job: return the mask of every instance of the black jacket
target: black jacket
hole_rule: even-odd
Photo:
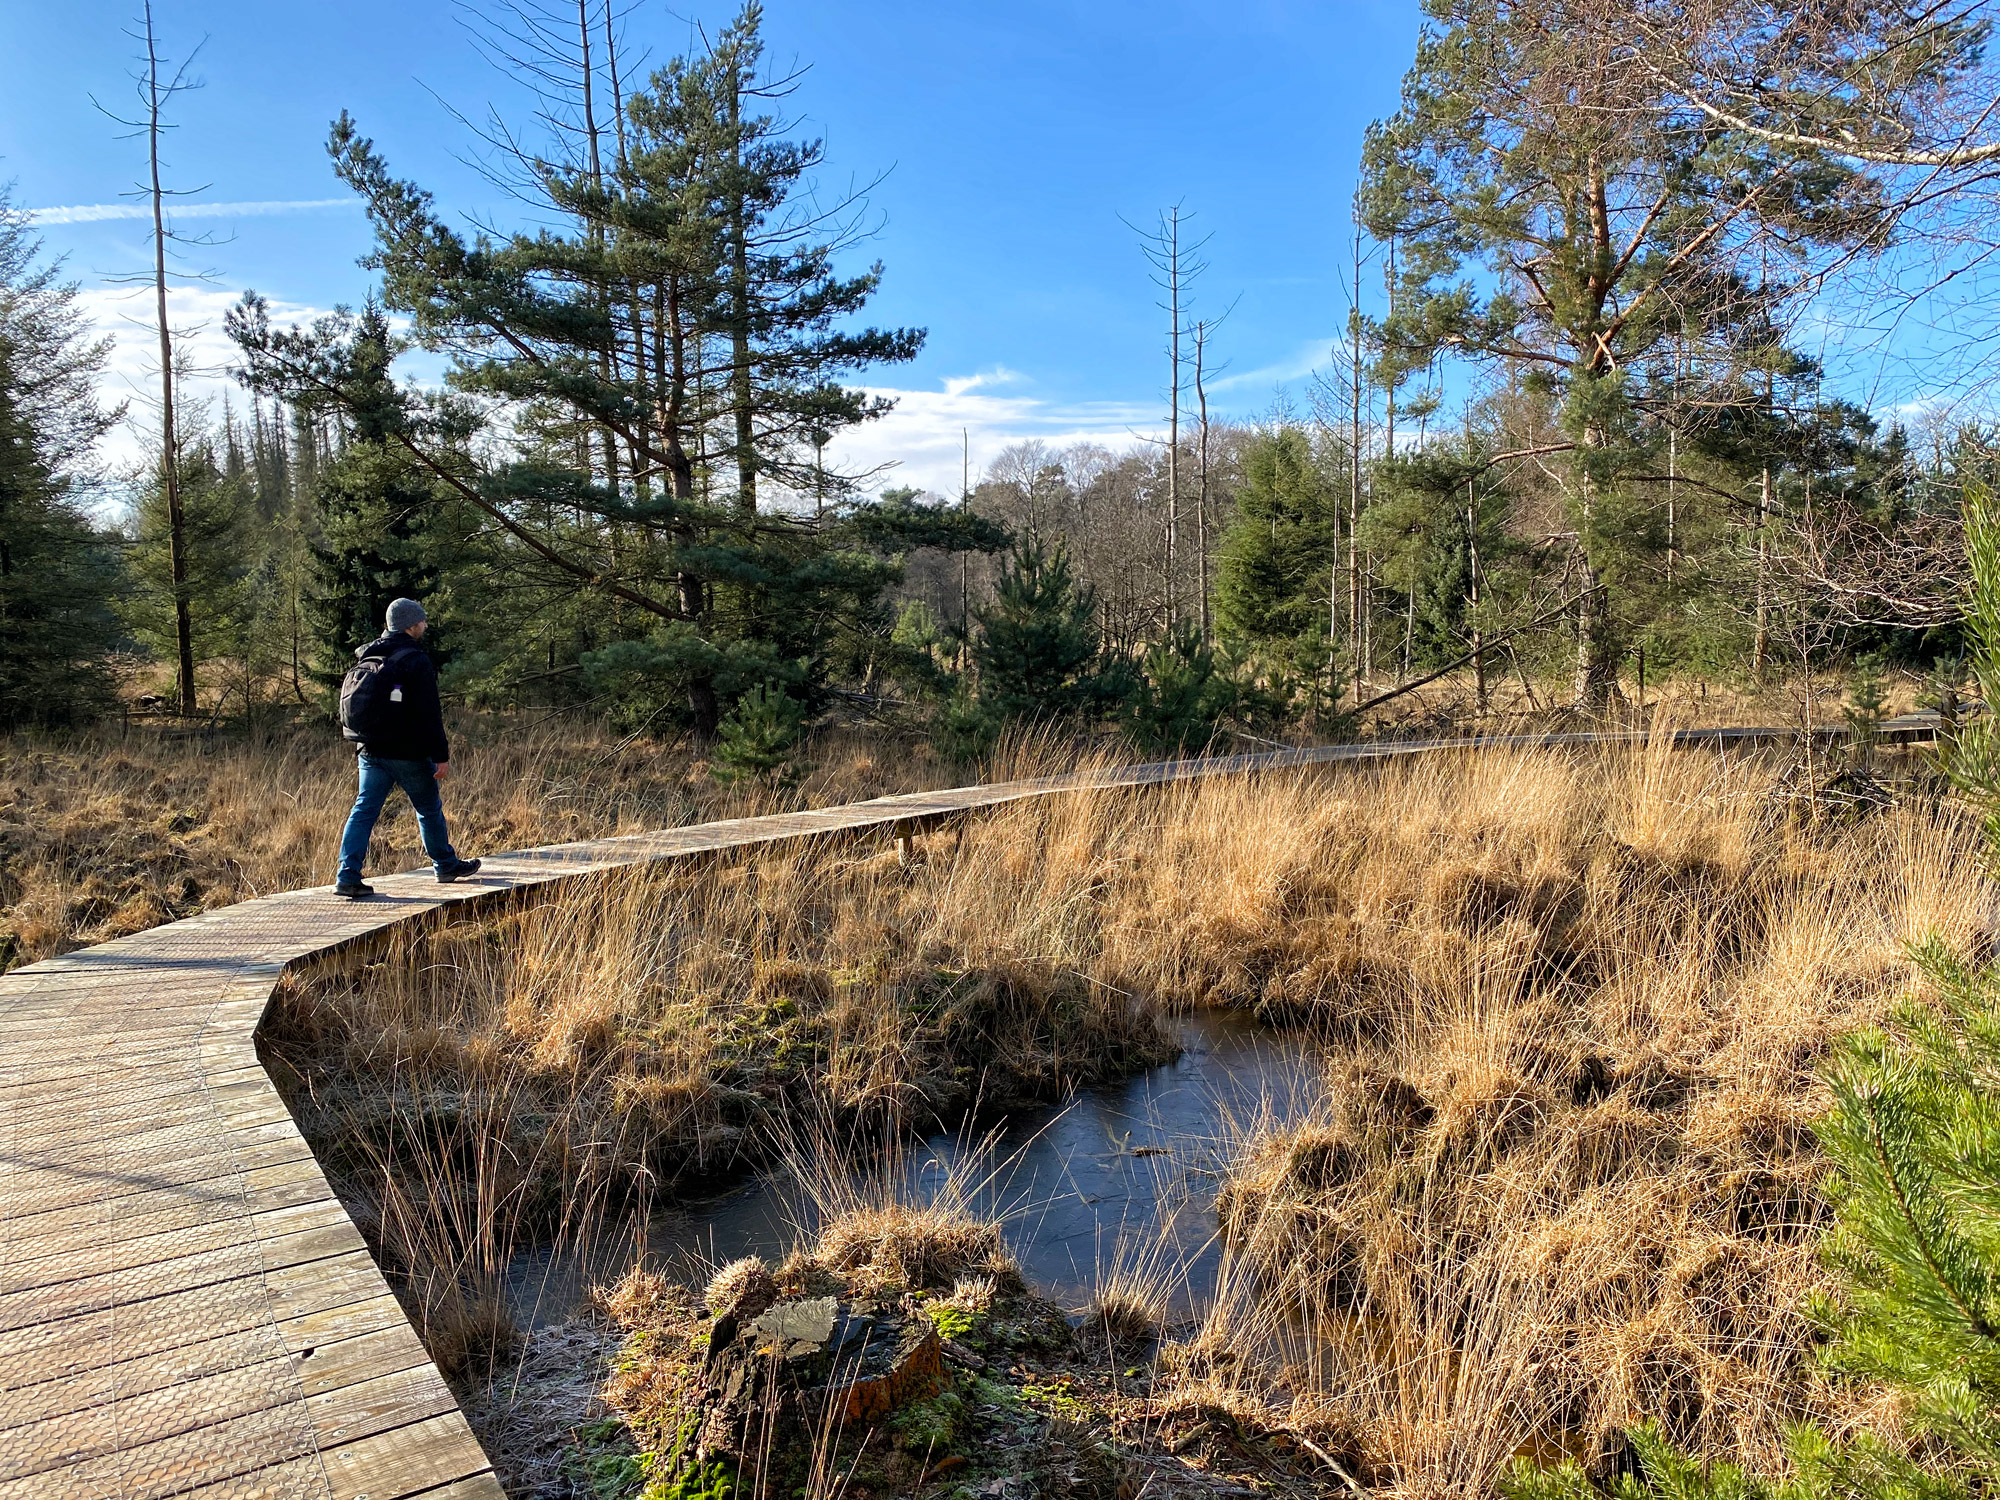
[[[392,631],[356,650],[356,659],[395,659],[381,670],[403,691],[404,729],[395,739],[363,741],[354,731],[343,728],[343,736],[372,754],[387,759],[449,761],[450,751],[443,724],[435,668],[426,650],[406,633]]]

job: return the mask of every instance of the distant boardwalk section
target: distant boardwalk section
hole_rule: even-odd
[[[941,819],[1055,793],[1483,746],[1580,745],[1642,736],[1572,736],[1343,746],[1122,768],[941,792],[533,850],[489,859],[477,881],[441,887],[427,873],[381,879],[378,900],[350,904],[321,889],[261,898],[0,976],[0,1500],[180,1496],[331,1500],[496,1500],[503,1495],[487,1460],[255,1056],[253,1035],[286,966],[453,904],[602,871],[711,852],[882,828],[902,835]],[[1791,737],[1788,730],[1683,731],[1682,746],[1762,743]],[[1927,738],[1928,724],[1897,721],[1892,737]]]

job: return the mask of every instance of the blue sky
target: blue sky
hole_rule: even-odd
[[[1228,363],[1216,401],[1236,415],[1267,409],[1281,386],[1295,392],[1343,319],[1342,263],[1361,132],[1391,108],[1415,43],[1416,0],[1238,0],[1226,6],[1170,0],[985,4],[769,0],[765,32],[773,60],[811,65],[794,105],[806,129],[828,139],[831,187],[888,173],[869,197],[881,230],[863,250],[887,265],[874,320],[930,329],[919,361],[865,379],[902,392],[902,413],[850,449],[850,463],[902,460],[899,477],[955,489],[959,427],[972,426],[974,467],[1013,437],[1092,435],[1117,444],[1164,421],[1163,319],[1131,229],[1177,199],[1210,238],[1198,305],[1212,314],[1235,302],[1216,349]],[[173,183],[206,190],[187,203],[281,205],[341,198],[322,151],[328,121],[345,107],[399,171],[431,187],[446,210],[511,224],[519,214],[463,160],[476,144],[450,111],[525,113],[518,88],[479,58],[448,0],[157,1],[156,22],[170,56],[207,38],[194,70],[207,86],[179,101],[168,150]],[[0,4],[0,173],[23,208],[117,204],[143,172],[143,149],[91,103],[130,110],[133,0]],[[176,299],[201,359],[221,362],[219,311],[249,286],[300,312],[357,302],[368,292],[366,221],[350,207],[182,211],[181,228],[223,241],[187,252],[188,265],[214,274]],[[122,340],[114,379],[144,385],[144,348],[111,280],[149,264],[141,220],[41,223],[46,244],[89,289],[91,311]],[[627,47],[649,46],[657,60],[687,45],[693,25],[724,22],[733,6],[650,4],[629,18]]]

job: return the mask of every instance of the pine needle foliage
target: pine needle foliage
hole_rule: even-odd
[[[761,684],[743,695],[720,725],[711,774],[718,782],[759,781],[781,786],[794,784],[798,774],[791,762],[802,736],[807,712],[805,706],[775,686]]]
[[[1076,582],[1068,549],[1060,542],[1050,548],[1031,538],[1021,541],[1003,562],[992,603],[976,612],[979,628],[973,647],[982,705],[1004,719],[1063,719],[1086,714],[1116,695],[1116,686],[1104,675],[1095,591]]]
[[[1835,1105],[1816,1130],[1839,1169],[1828,1185],[1840,1215],[1825,1252],[1844,1277],[1840,1300],[1820,1311],[1835,1336],[1826,1353],[1834,1369],[1885,1382],[1905,1393],[1913,1432],[1941,1440],[1980,1476],[1982,1489],[2000,1481],[2000,1099],[1992,1085],[2000,1075],[2000,971],[1966,966],[1939,941],[1918,948],[1919,963],[1941,992],[1937,1004],[1902,1008],[1887,1026],[1846,1040],[1828,1069]]]
[[[1239,686],[1191,622],[1183,622],[1148,651],[1142,662],[1142,677],[1131,696],[1126,736],[1140,751],[1162,753],[1206,750],[1237,706]]]

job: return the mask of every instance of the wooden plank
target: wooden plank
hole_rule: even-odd
[[[317,1454],[311,1457],[276,1463],[215,1483],[175,1492],[174,1500],[300,1500],[305,1497],[324,1494],[324,1478]]]
[[[221,1478],[221,1472],[187,1474],[230,1438],[230,1428],[297,1401],[289,1359],[266,1348],[266,1358],[207,1373],[187,1381],[127,1393],[113,1384],[105,1399],[8,1430],[4,1442],[9,1478],[47,1477],[54,1470],[94,1473],[107,1460],[132,1459],[127,1474],[153,1472],[178,1477]],[[263,1459],[253,1448],[238,1457],[238,1468],[256,1467]],[[125,1441],[128,1434],[143,1434],[143,1442]],[[307,1444],[296,1443],[293,1452],[311,1451]],[[208,1436],[189,1438],[208,1429]]]
[[[435,1367],[427,1361],[306,1397],[305,1406],[312,1419],[316,1440],[323,1455],[332,1450],[431,1419],[446,1418],[457,1425],[482,1463],[484,1454],[472,1440],[455,1401]]]
[[[310,1426],[300,1421],[296,1403],[280,1403],[159,1439],[122,1442],[118,1407],[104,1409],[101,1423],[76,1423],[80,1438],[102,1433],[108,1446],[64,1462],[0,1482],[0,1500],[102,1500],[103,1496],[167,1496],[204,1484],[212,1484],[283,1461],[308,1458],[314,1449]]]
[[[101,1422],[70,1421],[71,1442],[60,1457],[0,1481],[0,1500],[39,1500],[44,1497],[182,1493],[281,1463],[306,1459],[316,1443],[333,1496],[353,1500],[417,1493],[491,1472],[490,1466],[436,1372],[426,1367],[387,1375],[304,1401],[308,1424],[302,1429],[282,1402],[208,1421],[128,1447],[114,1445],[119,1424],[141,1415],[124,1404],[103,1410]],[[225,1409],[210,1405],[198,1413],[206,1418]]]
[[[320,1457],[334,1500],[374,1500],[418,1494],[457,1481],[489,1474],[491,1466],[460,1415],[455,1412],[323,1451]]]
[[[202,1096],[199,1081],[176,1070],[144,1070],[137,1079],[111,1081],[109,1086],[116,1089],[116,1108],[106,1108],[107,1081],[101,1070],[88,1075],[85,1086],[60,1090],[37,1081],[37,1092],[30,1103],[14,1110],[10,1122],[18,1141],[62,1134],[68,1125],[113,1114],[136,1125],[149,1121],[192,1118],[213,1108]]]
[[[330,1392],[409,1369],[431,1369],[429,1357],[412,1328],[399,1317],[396,1323],[350,1338],[308,1345],[291,1356],[300,1388],[309,1397]]]
[[[506,1492],[491,1472],[442,1486],[404,1492],[402,1496],[388,1497],[388,1500],[507,1500]]]
[[[352,1226],[338,1200],[328,1199],[260,1214],[244,1213],[163,1225],[154,1232],[108,1238],[105,1225],[88,1226],[49,1249],[47,1239],[9,1246],[10,1261],[0,1267],[0,1295],[53,1286],[90,1275],[147,1266],[208,1250],[278,1238],[311,1229],[341,1230],[353,1235]],[[120,1223],[119,1231],[133,1230],[135,1225]]]
[[[302,1142],[262,1145],[239,1151],[218,1140],[200,1152],[161,1166],[120,1170],[91,1164],[64,1171],[52,1169],[14,1174],[13,1180],[0,1187],[0,1221],[65,1207],[97,1203],[153,1192],[173,1192],[196,1195],[218,1191],[216,1184],[226,1179],[247,1179],[267,1169],[312,1161],[310,1150]]]
[[[166,1351],[153,1352],[139,1358],[117,1360],[69,1375],[11,1389],[0,1402],[0,1433],[114,1402],[170,1388],[183,1388],[208,1377],[286,1359],[281,1338],[269,1324],[262,1324]]]
[[[114,1143],[91,1153],[90,1162],[102,1171],[143,1164],[170,1153],[194,1132],[213,1138],[221,1124],[204,1099],[187,1111],[170,1118],[130,1119],[110,1110],[94,1118],[79,1117],[63,1132],[16,1139],[13,1150],[31,1153],[15,1170],[63,1171],[77,1156],[77,1146],[95,1141],[99,1136],[112,1131]]]
[[[185,1380],[129,1385],[130,1376],[148,1373],[122,1366],[99,1372],[97,1384],[107,1391],[98,1401],[19,1423],[9,1420],[0,1450],[6,1452],[10,1478],[40,1474],[120,1450],[119,1433],[142,1430],[151,1444],[174,1445],[172,1449],[135,1448],[143,1464],[158,1464],[159,1454],[186,1446],[178,1441],[207,1428],[224,1428],[280,1405],[302,1401],[320,1447],[355,1441],[385,1429],[457,1410],[447,1388],[412,1335],[404,1329],[400,1338],[382,1332],[321,1350],[310,1389],[296,1378],[301,1362],[266,1340],[261,1357],[214,1369]],[[244,1459],[247,1467],[261,1462],[253,1452]]]
[[[10,1220],[6,1254],[19,1264],[105,1242],[108,1234],[135,1239],[168,1232],[182,1226],[209,1222],[225,1214],[230,1218],[253,1217],[338,1203],[332,1190],[317,1171],[299,1185],[268,1185],[224,1198],[178,1194],[143,1195],[138,1205],[109,1209],[101,1205],[89,1213],[66,1207]],[[0,1289],[4,1289],[7,1266],[0,1266]]]
[[[280,1325],[265,1324],[183,1346],[92,1368],[75,1376],[14,1388],[0,1404],[0,1431],[21,1427],[123,1397],[130,1398],[169,1388],[184,1388],[204,1378],[274,1361],[285,1364],[303,1396],[331,1390],[427,1362],[428,1356],[392,1297],[317,1314]]]
[[[369,1297],[321,1310],[307,1312],[278,1322],[275,1326],[297,1359],[309,1359],[308,1351],[385,1329],[394,1329],[414,1340],[417,1336],[394,1295],[384,1289]]]
[[[283,1329],[314,1314],[331,1313],[364,1304],[370,1317],[395,1300],[372,1260],[363,1253],[282,1269],[264,1276],[265,1305],[228,1303],[219,1309],[204,1309],[205,1323],[192,1323],[186,1306],[173,1296],[117,1307],[114,1321],[111,1310],[100,1310],[0,1331],[0,1390],[71,1377],[85,1370],[186,1346],[208,1337],[270,1323]]]
[[[325,1307],[339,1306],[343,1301],[357,1301],[387,1293],[389,1287],[372,1259],[364,1250],[272,1271],[264,1277],[275,1319],[281,1320]]]
[[[184,1256],[82,1275],[67,1281],[0,1295],[0,1329],[11,1329],[78,1315],[103,1307],[119,1307],[164,1296],[185,1295],[225,1282],[251,1278],[261,1280],[274,1270],[356,1253],[367,1255],[360,1233],[344,1218],[336,1225],[260,1241],[245,1236]]]

